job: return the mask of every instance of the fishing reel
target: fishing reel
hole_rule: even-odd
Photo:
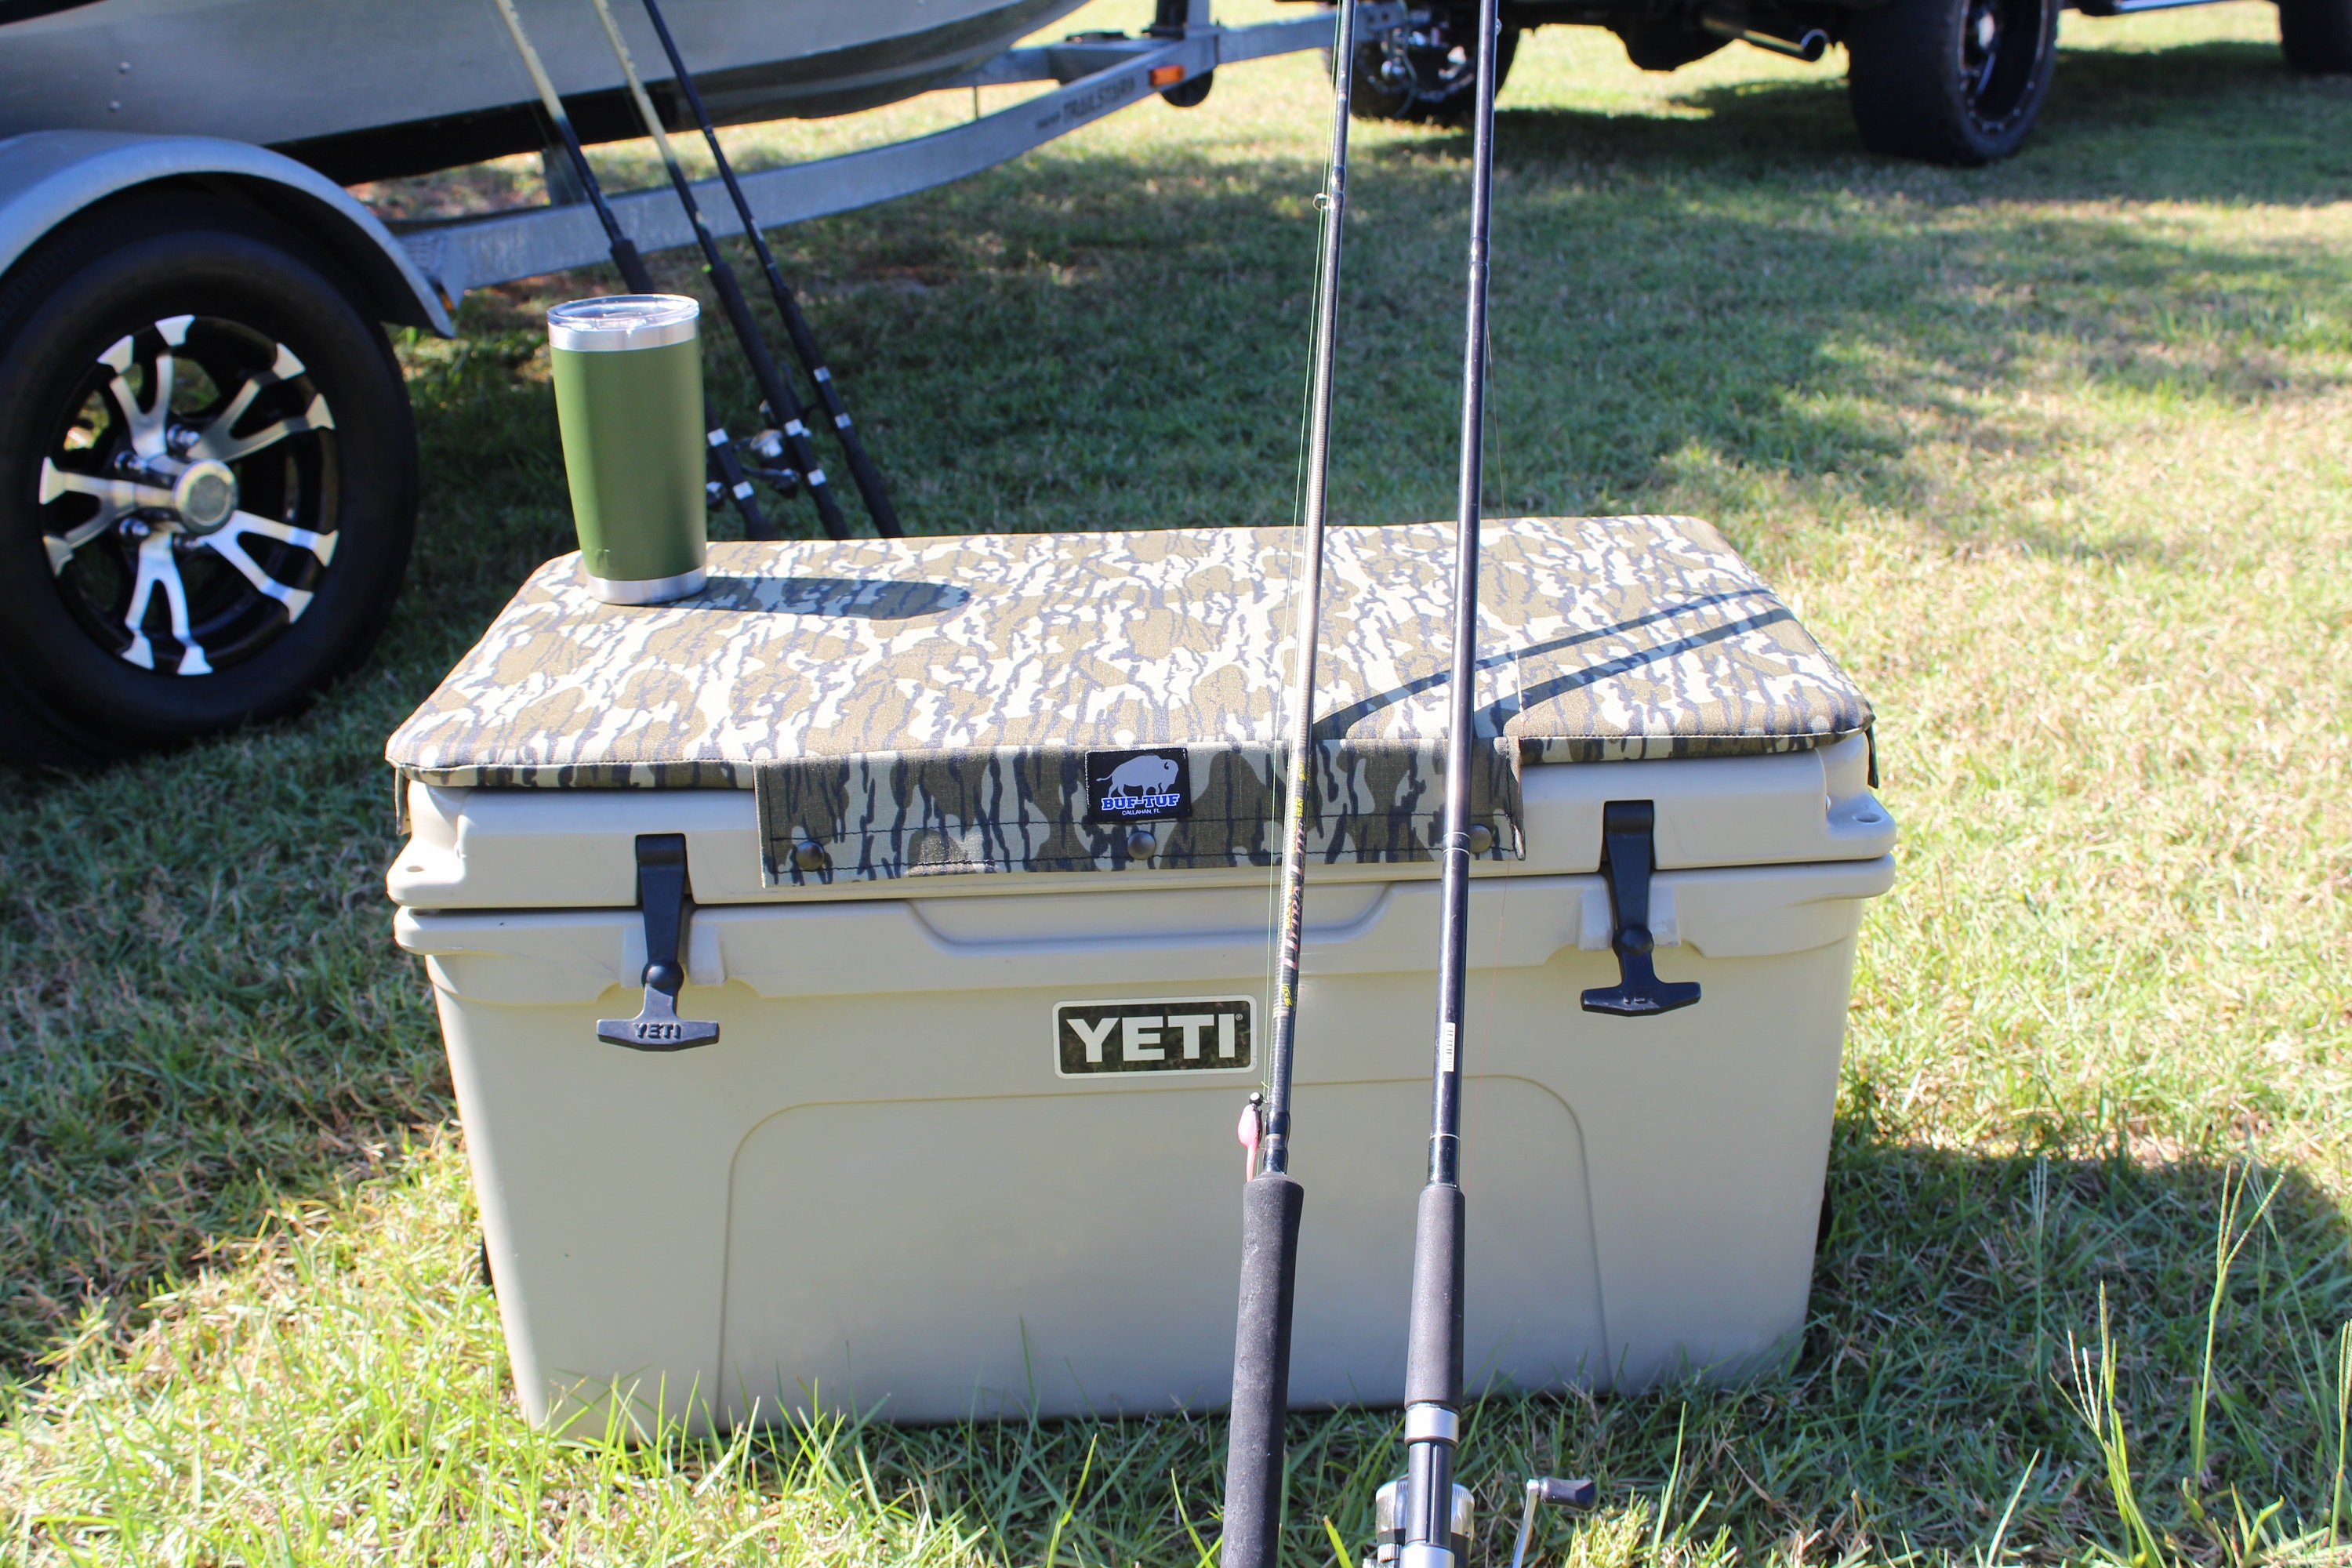
[[[1538,1477],[1527,1479],[1522,1518],[1510,1568],[1522,1568],[1539,1506],[1557,1506],[1580,1509],[1591,1506],[1597,1497],[1597,1485],[1590,1479],[1565,1479]],[[1395,1568],[1403,1546],[1403,1478],[1380,1487],[1375,1500],[1375,1555],[1363,1561],[1363,1568]],[[1456,1482],[1453,1488],[1449,1545],[1458,1568],[1467,1568],[1475,1505],[1470,1489]]]
[[[745,458],[757,460],[743,463],[746,473],[761,479],[787,499],[797,493],[803,486],[803,475],[789,464],[785,431],[772,426],[734,443]]]
[[[1406,1482],[1402,1477],[1381,1486],[1375,1496],[1375,1555],[1364,1561],[1364,1568],[1395,1568],[1401,1554],[1404,1538],[1403,1497]],[[1451,1549],[1458,1564],[1467,1563],[1474,1520],[1474,1497],[1469,1488],[1457,1482],[1452,1487],[1452,1504],[1449,1534]]]

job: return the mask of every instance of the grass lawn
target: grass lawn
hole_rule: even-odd
[[[1500,113],[1492,502],[1497,511],[1689,510],[1721,524],[1873,693],[1903,873],[1864,928],[1830,1175],[1834,1214],[1794,1375],[1743,1390],[1486,1403],[1466,1447],[1490,1561],[1527,1469],[1596,1474],[1604,1506],[1541,1542],[1559,1562],[2352,1562],[2346,1437],[2352,1281],[2352,84],[2287,78],[2266,4],[2067,25],[2044,129],[2015,162],[1960,174],[1858,154],[1836,73],[1735,48],[1669,78],[1636,74],[1605,33],[1546,30],[1524,47]],[[35,1563],[886,1562],[1192,1565],[1221,1489],[1222,1426],[1186,1418],[905,1432],[854,1427],[633,1449],[535,1435],[514,1412],[425,979],[393,946],[380,875],[396,847],[381,744],[537,562],[571,546],[538,312],[603,280],[587,274],[469,299],[459,341],[403,343],[423,431],[426,500],[410,584],[375,660],[302,720],[89,778],[0,776],[0,1555]],[[911,526],[927,532],[1285,522],[1290,514],[1324,99],[1311,56],[1230,69],[1200,110],[1147,105],[970,183],[777,236]],[[1360,128],[1334,495],[1344,521],[1449,516],[1466,139],[1440,130]],[[1327,1564],[1368,1539],[1370,1493],[1397,1460],[1393,1415],[1296,1416],[1289,1562]],[[747,160],[793,158],[968,114],[969,96],[948,95],[846,121],[741,132]],[[537,199],[527,160],[374,193],[419,212],[453,192]],[[747,426],[748,381],[714,357],[711,390]],[[1115,0],[1079,20],[1132,26],[1149,7]],[[643,147],[599,155],[645,184]]]

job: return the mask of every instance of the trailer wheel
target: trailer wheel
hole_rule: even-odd
[[[230,203],[172,195],[136,198],[93,211],[50,237],[0,284],[0,580],[9,584],[0,631],[0,755],[47,765],[85,765],[294,711],[367,653],[383,626],[408,557],[415,522],[415,437],[399,368],[383,334],[332,262],[292,229]]]
[[[1206,101],[1213,89],[1214,73],[1213,69],[1160,91],[1160,96],[1173,108],[1185,109],[1197,107]]]
[[[1475,94],[1475,13],[1437,10],[1386,35],[1357,45],[1351,103],[1355,118],[1429,123],[1456,123],[1472,113]],[[1497,37],[1496,86],[1498,93],[1515,57],[1520,29],[1505,24]]]
[[[2293,71],[2308,75],[2352,75],[2352,0],[2278,0],[2281,45],[2287,64]]]
[[[1881,5],[1854,14],[1847,26],[1850,105],[1864,144],[1875,151],[1939,163],[1973,167],[2015,153],[2030,132],[2049,89],[2054,63],[2059,0],[1888,0]]]

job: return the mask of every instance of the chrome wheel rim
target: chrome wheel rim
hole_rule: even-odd
[[[1971,119],[1986,133],[1999,133],[2016,120],[2031,95],[2043,42],[2046,0],[1968,0],[1962,16],[1958,71],[1963,101]]]
[[[128,665],[181,678],[208,675],[257,655],[303,617],[335,559],[335,416],[298,355],[266,334],[227,319],[184,314],[156,321],[120,338],[97,355],[65,400],[43,453],[36,500],[48,564],[68,612],[86,635]]]

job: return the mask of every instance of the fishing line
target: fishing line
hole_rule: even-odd
[[[1242,1131],[1257,1130],[1244,1192],[1243,1245],[1221,1555],[1222,1568],[1275,1568],[1283,1501],[1285,1421],[1302,1186],[1288,1174],[1293,1055],[1303,933],[1306,859],[1315,760],[1313,724],[1335,369],[1337,310],[1344,235],[1347,161],[1356,4],[1346,0],[1338,7],[1330,149],[1321,195],[1322,242],[1318,249],[1310,395],[1301,471],[1292,696],[1286,708],[1276,704],[1286,732],[1276,754],[1285,778],[1276,798],[1284,835],[1277,934],[1262,1100]]]
[[[1295,653],[1289,679],[1277,686],[1272,705],[1276,735],[1289,733],[1293,703],[1300,699],[1299,637],[1307,608],[1300,568],[1306,558],[1306,522],[1309,502],[1307,471],[1318,404],[1318,350],[1320,324],[1310,298],[1310,354],[1298,395],[1293,499],[1285,547],[1292,569],[1284,629]],[[1281,918],[1284,861],[1276,859],[1267,882],[1266,988],[1270,1002],[1278,985],[1283,936]],[[1318,283],[1329,264],[1332,238],[1328,225],[1318,222],[1316,274]],[[1324,210],[1328,193],[1318,192],[1313,203],[1319,214]],[[1307,593],[1319,594],[1319,580],[1307,584]],[[1279,800],[1282,782],[1278,776],[1270,780]],[[1272,760],[1277,771],[1285,765],[1279,750]],[[1305,693],[1311,726],[1312,693]],[[1268,1084],[1261,1081],[1261,1103]],[[1249,1173],[1256,1172],[1254,1158]]]
[[[1495,76],[1499,0],[1480,0],[1464,347],[1444,803],[1438,988],[1427,1180],[1418,1201],[1404,1392],[1407,1469],[1402,1487],[1399,1568],[1455,1568],[1457,1544],[1453,1531],[1455,1458],[1463,1402],[1463,1322],[1466,1211],[1459,1174],[1469,883],[1472,770],[1476,738],[1477,594],[1487,363]]]

